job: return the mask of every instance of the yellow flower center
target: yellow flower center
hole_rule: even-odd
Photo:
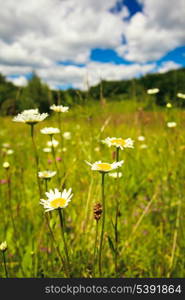
[[[48,172],[43,172],[42,175],[43,177],[47,177],[50,176]]]
[[[97,165],[98,169],[98,170],[103,171],[110,171],[112,168],[110,164],[106,163],[100,163]]]
[[[117,139],[112,139],[111,142],[113,145],[117,145],[124,146],[125,145],[125,141],[124,140],[120,138],[115,138]]]
[[[57,198],[53,200],[50,202],[51,207],[55,208],[64,207],[64,206],[66,203],[66,199],[62,198]]]

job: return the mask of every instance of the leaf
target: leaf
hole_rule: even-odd
[[[109,246],[112,252],[115,253],[115,250],[114,245],[109,235],[108,238]]]

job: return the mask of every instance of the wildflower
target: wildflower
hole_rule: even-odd
[[[10,144],[8,143],[3,143],[2,146],[4,148],[9,148],[10,146]]]
[[[4,162],[3,164],[3,168],[8,169],[9,169],[10,165],[9,162]]]
[[[172,104],[171,103],[167,103],[166,106],[168,108],[172,108]]]
[[[61,161],[63,159],[60,157],[56,157],[56,161]]]
[[[43,148],[43,152],[48,153],[49,153],[53,150],[50,149],[52,148],[47,147]]]
[[[63,136],[66,140],[70,140],[71,138],[71,133],[69,132],[65,132],[64,131]]]
[[[115,172],[107,174],[111,177],[116,179],[117,178],[121,178],[122,176],[122,172]]]
[[[134,141],[130,138],[125,139],[125,140],[121,138],[111,137],[113,138],[107,137],[106,139],[102,141],[104,143],[108,145],[109,147],[114,146],[117,148],[120,148],[122,150],[125,148],[133,148],[133,145]]]
[[[177,123],[175,122],[168,122],[167,125],[168,128],[173,128],[177,126]]]
[[[48,141],[47,144],[47,146],[51,147],[55,147],[54,148],[58,146],[59,142],[57,140],[53,139],[51,140],[53,141]]]
[[[94,215],[94,219],[97,221],[99,221],[101,217],[102,211],[103,213],[102,205],[99,203],[98,203],[94,205],[94,210],[93,208]]]
[[[71,192],[73,192],[72,191],[71,187],[68,191],[65,188],[64,191],[61,193],[58,189],[50,190],[50,191],[45,193],[48,199],[46,200],[42,199],[40,200],[40,204],[43,205],[46,212],[54,210],[60,208],[65,208],[69,203],[70,202],[73,195]]]
[[[54,105],[50,106],[50,109],[56,112],[67,112],[69,108],[70,107],[59,105],[52,104]]]
[[[155,89],[149,89],[147,90],[147,94],[155,94],[159,93],[159,89],[157,88],[153,88]]]
[[[94,150],[94,151],[99,152],[100,150],[100,148],[99,147],[95,147]]]
[[[8,183],[8,180],[6,179],[1,179],[0,182],[0,184],[4,184]]]
[[[185,94],[181,93],[177,93],[177,97],[183,99],[185,99]]]
[[[41,178],[46,179],[50,179],[56,175],[56,171],[41,171],[43,172],[38,172],[38,177]]]
[[[1,243],[0,246],[0,251],[5,252],[6,251],[8,247],[7,246],[7,242],[5,241]]]
[[[106,173],[116,169],[119,167],[121,167],[124,162],[123,160],[118,162],[113,162],[112,164],[108,163],[104,163],[100,161],[98,161],[92,164],[86,161],[87,164],[91,166],[91,170],[96,171],[98,171],[102,173]]]
[[[6,152],[7,155],[12,155],[14,152],[14,150],[10,149],[9,148]]]
[[[29,110],[25,110],[21,113],[20,113],[12,119],[14,120],[13,121],[18,122],[27,123],[25,124],[33,125],[38,123],[39,122],[43,121],[48,115],[48,113],[44,113],[40,114],[38,110],[39,109],[31,109]]]
[[[138,141],[142,141],[141,142],[145,140],[145,137],[143,136],[138,136],[137,140],[138,138]]]
[[[47,127],[43,128],[39,131],[43,134],[45,134],[52,135],[60,133],[60,130],[57,128],[50,127]]]

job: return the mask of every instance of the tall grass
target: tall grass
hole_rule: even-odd
[[[70,204],[65,210],[65,226],[70,262],[70,271],[72,277],[93,277],[94,272],[98,277],[98,266],[94,266],[94,248],[96,232],[96,222],[93,216],[93,208],[95,203],[101,202],[101,194],[100,177],[89,169],[83,160],[94,161],[99,160],[111,162],[116,160],[114,149],[105,147],[100,141],[107,137],[131,137],[135,142],[135,148],[131,151],[127,149],[120,153],[125,162],[121,169],[123,176],[117,180],[106,175],[106,213],[104,241],[102,252],[102,277],[185,277],[185,233],[184,229],[185,205],[184,197],[185,185],[185,141],[184,130],[185,116],[184,112],[177,109],[154,111],[144,111],[134,102],[116,102],[108,103],[103,107],[98,104],[73,108],[62,117],[62,130],[71,132],[72,138],[65,141],[63,148],[56,148],[57,165],[60,170],[60,174],[65,174],[65,182],[66,188],[72,187],[74,195]],[[49,220],[49,225],[55,236],[56,245],[50,237],[50,232],[45,221],[43,209],[39,203],[37,183],[35,179],[35,160],[27,125],[13,123],[10,117],[1,118],[0,142],[1,146],[1,166],[5,160],[10,163],[11,181],[11,214],[10,214],[8,194],[9,183],[6,171],[2,166],[0,170],[0,242],[6,240],[8,245],[6,256],[6,263],[9,277],[67,277],[58,252],[62,254],[65,249],[61,239],[60,225],[58,221],[57,211],[52,212],[52,216]],[[47,126],[57,127],[58,122],[56,114],[35,127],[35,141],[39,158],[39,170],[55,170],[57,166],[51,153],[44,153],[43,149],[48,141],[47,137],[40,134],[40,128]],[[116,268],[115,272],[114,232],[115,210],[117,200],[119,200],[119,207],[117,231],[120,240],[117,245]],[[10,143],[10,148],[14,150],[13,155],[6,155],[2,143]],[[58,187],[58,181],[56,176],[48,182],[48,189]],[[178,126],[174,128],[167,128],[166,121],[175,121]],[[4,277],[4,267],[2,258],[0,258],[0,276]],[[45,183],[41,181],[41,190],[44,198]],[[137,139],[141,135],[145,136],[145,141],[140,143]],[[116,188],[119,179],[119,194]],[[65,173],[62,167],[65,160]],[[13,215],[14,227],[11,220]],[[15,227],[16,229],[16,244],[15,241]]]

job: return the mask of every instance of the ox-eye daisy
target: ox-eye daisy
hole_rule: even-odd
[[[116,178],[121,178],[122,176],[122,172],[112,172],[114,173],[109,173],[108,175],[113,178],[118,179]]]
[[[138,136],[137,140],[138,138],[138,141],[144,142],[142,141],[145,141],[145,137],[143,136]]]
[[[25,123],[27,124],[32,125],[38,124],[36,123],[43,121],[48,115],[48,113],[44,113],[40,114],[38,110],[39,109],[28,109],[30,110],[25,110],[21,113],[20,113],[12,119],[14,120],[12,121]]]
[[[104,183],[105,178],[106,174],[113,170],[118,169],[116,168],[121,167],[124,162],[123,160],[121,161],[113,162],[112,164],[104,162],[98,161],[92,164],[86,161],[85,161],[91,168],[91,170],[96,171],[97,171],[101,174],[102,180],[101,184],[102,194],[102,206],[103,212],[102,221],[102,225],[100,238],[99,251],[99,272],[100,278],[102,275],[102,253],[104,236],[105,220],[105,210],[106,212],[105,206],[106,206],[105,202]]]
[[[50,179],[56,175],[56,171],[40,171],[42,172],[38,172],[38,177],[44,179]]]
[[[52,135],[60,133],[60,130],[58,128],[50,127],[46,127],[44,128],[43,128],[39,131],[43,134]]]
[[[172,104],[171,103],[167,103],[166,106],[168,108],[172,108]]]
[[[69,109],[69,107],[61,105],[57,105],[53,104],[54,105],[50,106],[50,109],[56,112],[67,112]]]
[[[48,147],[54,147],[54,148],[58,146],[59,142],[57,140],[53,139],[51,140],[53,141],[48,141],[47,144]]]
[[[110,147],[113,146],[117,148],[119,148],[123,150],[125,148],[133,148],[134,141],[130,138],[125,139],[113,137],[112,138],[108,137],[106,139],[102,141],[102,142],[106,144]]]
[[[0,251],[5,252],[7,249],[7,242],[5,241],[1,243],[0,246]]]
[[[108,163],[103,163],[105,162],[98,161],[92,164],[86,161],[85,162],[89,165],[91,166],[91,170],[96,171],[98,171],[102,173],[107,173],[118,168],[119,167],[121,167],[124,162],[123,160],[118,162],[113,162],[112,164]]]
[[[167,125],[168,128],[173,128],[177,126],[177,123],[175,122],[168,122]]]
[[[70,202],[73,195],[71,192],[72,192],[72,190],[71,188],[67,191],[65,188],[63,192],[61,192],[57,189],[51,190],[50,191],[45,193],[48,199],[47,200],[41,199],[40,202],[44,207],[46,212],[51,211],[56,209],[65,208],[69,203]]]
[[[185,94],[181,93],[177,93],[177,97],[183,99],[185,99]]]
[[[46,148],[43,148],[43,152],[48,153],[52,152],[52,149],[48,147],[44,147]]]
[[[152,88],[154,89],[149,89],[147,90],[147,94],[155,94],[159,93],[159,89],[157,88]]]

